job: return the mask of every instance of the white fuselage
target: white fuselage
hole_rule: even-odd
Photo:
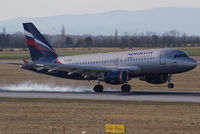
[[[59,57],[58,60],[63,64],[75,66],[83,66],[102,67],[115,67],[124,66],[143,66],[155,64],[159,64],[160,50],[158,49],[154,49],[156,50],[143,50],[133,51],[117,52],[101,53],[95,54],[79,55],[73,56],[69,56]]]
[[[186,71],[188,71],[188,67],[187,69],[183,68],[186,66],[182,66],[182,62],[183,58],[179,59],[173,59],[173,55],[177,53],[177,51],[183,53],[185,53],[181,51],[176,49],[169,49],[165,48],[163,49],[159,49],[139,50],[134,51],[114,52],[104,53],[92,54],[82,55],[70,56],[58,57],[59,62],[60,62],[65,65],[76,66],[98,67],[108,67],[112,68],[127,67],[137,67],[140,69],[140,73],[178,73]],[[185,62],[186,62],[192,58],[186,57],[184,58]],[[182,70],[183,71],[178,71],[178,70]]]

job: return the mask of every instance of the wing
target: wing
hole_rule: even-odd
[[[117,70],[125,70],[131,73],[138,73],[140,72],[140,68],[137,66],[109,66],[105,67],[91,66],[77,66],[61,64],[56,64],[40,62],[34,62],[36,63],[32,63],[32,66],[39,69],[44,69],[42,68],[48,69],[48,72],[59,71],[64,71],[68,72],[68,75],[70,75],[74,73],[81,73],[84,78],[91,77],[98,77],[96,78],[103,76],[105,72]]]

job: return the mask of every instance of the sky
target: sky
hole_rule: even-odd
[[[51,16],[69,14],[78,14],[93,13],[97,13],[109,11],[114,10],[142,10],[155,8],[168,7],[185,7],[200,8],[200,0],[0,0],[0,21],[18,17],[36,17]]]

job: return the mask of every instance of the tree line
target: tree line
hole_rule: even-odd
[[[196,46],[200,46],[200,36],[189,35],[185,34],[181,34],[177,31],[173,30],[170,31],[163,34],[158,34],[151,32],[137,34],[133,34],[131,35],[127,33],[125,33],[122,35],[118,35],[117,30],[114,35],[107,36],[103,36],[81,35],[66,35],[63,33],[59,35],[44,35],[45,37],[50,43],[53,47],[60,48],[66,48],[87,47],[118,47],[122,48],[129,47],[129,48],[136,47],[169,47]],[[26,40],[24,34],[20,32],[19,32],[12,34],[7,34],[3,29],[3,31],[0,35],[0,48],[27,48]]]

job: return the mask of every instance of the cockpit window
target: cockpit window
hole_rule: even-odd
[[[175,58],[188,57],[187,55],[183,53],[184,54],[175,54],[174,57]]]

